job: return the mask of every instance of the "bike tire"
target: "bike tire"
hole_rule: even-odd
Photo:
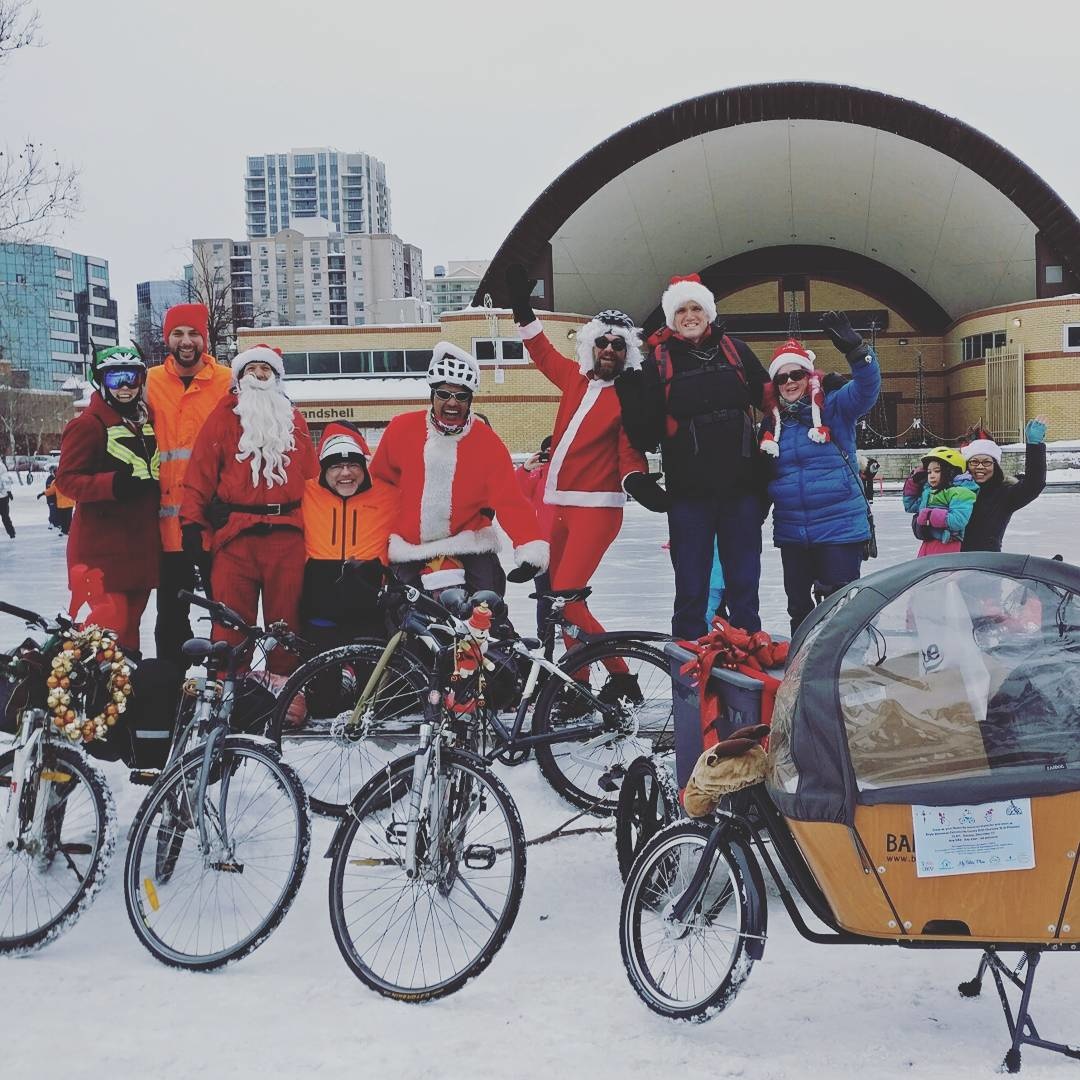
[[[526,865],[526,840],[518,810],[507,788],[478,758],[446,748],[439,752],[446,776],[457,775],[487,794],[476,798],[483,842],[464,845],[448,884],[423,880],[424,874],[408,879],[400,855],[404,848],[388,826],[407,819],[400,812],[403,800],[407,810],[415,752],[401,758],[362,788],[336,838],[329,884],[330,915],[336,942],[352,972],[371,989],[395,1000],[420,1003],[454,993],[488,966],[512,929],[523,895]],[[413,931],[417,937],[417,958],[411,968],[421,970],[420,980],[396,981],[374,966],[383,944],[359,947],[349,919],[367,919],[361,929],[375,932],[383,916],[393,919],[402,899],[422,910],[423,920],[411,919],[404,928],[392,927],[397,936],[393,947],[410,948]],[[449,965],[453,949],[479,930],[481,911],[491,924],[484,942],[476,942],[468,956],[452,970],[444,972],[439,951],[441,942]],[[464,864],[471,851],[476,858],[478,848],[490,848],[492,864],[484,869]],[[495,881],[505,880],[505,895],[497,913],[483,899],[494,900]],[[454,921],[448,933],[442,915],[453,921],[455,904],[469,920],[463,929]],[[437,969],[430,979],[420,951],[426,943],[427,962]],[[483,807],[486,798],[495,801],[500,816]],[[358,893],[371,895],[370,907],[361,899],[349,899]],[[463,884],[455,902],[449,899],[459,880]],[[440,906],[436,896],[438,891],[447,902]],[[403,957],[397,971],[408,967]],[[371,886],[352,887],[366,880]],[[496,866],[499,873],[485,877]]]
[[[387,679],[369,709],[359,734],[344,736],[340,719],[351,710],[385,648],[385,642],[355,642],[313,657],[294,672],[283,687],[267,725],[266,734],[280,749],[283,760],[293,766],[308,792],[312,811],[322,816],[341,818],[355,795],[378,769],[410,750],[418,742],[423,698],[428,686],[428,672],[420,660],[400,645],[387,665]],[[289,713],[300,700],[306,713],[300,726],[290,724]],[[338,685],[328,691],[322,683],[333,682],[336,673]],[[347,671],[353,686],[344,685]]]
[[[628,979],[643,1002],[653,1011],[667,1018],[695,1022],[706,1021],[728,1005],[750,974],[753,961],[746,948],[750,904],[762,899],[749,893],[758,886],[746,876],[723,843],[714,854],[713,872],[690,919],[680,927],[674,927],[665,920],[665,912],[688,885],[713,829],[706,822],[682,820],[663,829],[650,840],[633,863],[624,887],[619,920],[620,948]],[[714,961],[706,937],[715,928],[717,938],[724,936],[723,955]]]
[[[263,943],[288,913],[302,882],[310,853],[311,821],[306,793],[296,772],[274,752],[242,736],[230,736],[219,749],[211,770],[211,782],[218,787],[228,770],[233,804],[226,807],[225,817],[242,839],[229,849],[232,861],[208,862],[198,850],[198,829],[190,795],[202,769],[203,748],[190,750],[157,780],[135,815],[125,864],[124,887],[128,916],[137,937],[153,956],[167,966],[196,971],[212,971],[249,954]],[[223,930],[220,945],[215,948],[213,927],[208,932],[208,951],[199,951],[198,929],[194,930],[195,950],[165,939],[165,931],[173,926],[160,916],[163,892],[167,901],[177,898],[171,907],[186,916],[194,904],[196,920],[207,903],[220,905],[221,880],[241,881],[246,869],[254,883],[250,892],[258,896],[260,909],[237,940],[226,943]],[[246,789],[257,784],[271,784],[283,797],[280,811],[260,797],[261,788]],[[281,843],[280,869],[269,871],[266,843]],[[230,884],[234,925],[240,925],[238,888]],[[241,766],[253,765],[250,780],[246,774],[237,793],[235,787]],[[286,834],[279,840],[270,838],[282,827]],[[187,814],[182,827],[175,818],[178,814]],[[169,855],[166,866],[162,861],[163,851]],[[247,823],[246,833],[237,820]]]
[[[669,660],[655,646],[632,640],[598,641],[566,654],[558,664],[567,673],[593,672],[606,674],[605,661],[624,661],[638,677],[643,699],[639,706],[623,698],[623,720],[619,727],[595,737],[536,746],[536,759],[541,773],[555,790],[574,806],[607,816],[617,813],[618,790],[611,778],[606,781],[613,790],[602,789],[597,782],[628,766],[638,756],[668,751],[674,746],[674,728]],[[599,718],[592,696],[552,676],[547,679],[537,698],[533,716],[532,733],[541,734],[582,723],[591,716]]]
[[[63,801],[48,809],[47,815],[59,808],[56,851],[41,854],[0,850],[0,955],[21,955],[45,946],[70,929],[88,908],[104,882],[115,847],[117,827],[114,799],[103,774],[79,749],[49,742],[43,750],[44,769],[75,779],[78,786],[63,795]],[[75,879],[69,898],[56,902],[56,876],[66,866]],[[18,923],[20,909],[28,920],[30,911],[48,910],[46,920],[33,927]],[[10,779],[14,761],[14,749],[0,755],[0,778]],[[39,893],[33,887],[38,877],[51,879]],[[72,802],[81,787],[82,793]],[[77,807],[69,814],[68,807]]]
[[[676,784],[670,770],[653,758],[642,756],[631,763],[621,784],[615,820],[615,845],[620,877],[625,882],[634,860],[656,833],[682,815]]]

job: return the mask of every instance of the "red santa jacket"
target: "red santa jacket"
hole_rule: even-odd
[[[446,435],[435,429],[426,410],[397,415],[388,425],[369,467],[373,479],[394,485],[400,492],[398,515],[389,540],[390,563],[427,560],[440,555],[451,556],[498,551],[499,539],[490,515],[492,510],[513,543],[517,565],[527,562],[544,570],[548,561],[548,542],[543,539],[534,511],[519,489],[508,449],[490,427],[472,419],[460,435]]]
[[[184,478],[184,494],[180,511],[181,525],[197,524],[208,530],[212,529],[206,512],[212,499],[237,505],[256,505],[297,503],[296,508],[287,513],[272,516],[233,512],[221,528],[213,530],[211,550],[216,552],[243,531],[256,525],[289,526],[302,530],[303,522],[300,506],[308,479],[318,475],[318,465],[307,424],[298,410],[293,410],[295,449],[288,453],[289,463],[286,467],[286,483],[269,486],[261,471],[258,484],[253,484],[251,460],[236,461],[237,449],[241,432],[240,421],[235,411],[236,396],[230,393],[211,412],[197,437]]]
[[[629,473],[648,472],[648,464],[643,455],[631,446],[622,425],[621,409],[613,383],[583,374],[577,362],[562,355],[544,334],[538,319],[519,330],[531,359],[546,377],[563,391],[554,427],[551,458],[543,497],[547,504],[586,507],[623,507],[626,499],[621,483]]]

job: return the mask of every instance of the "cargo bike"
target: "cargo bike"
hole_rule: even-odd
[[[702,777],[718,802],[706,817],[678,820],[659,830],[638,852],[626,880],[620,914],[620,945],[631,985],[651,1009],[670,1018],[704,1021],[728,1005],[763,954],[767,937],[766,872],[798,933],[816,944],[889,944],[914,949],[970,949],[982,953],[975,976],[958,987],[963,997],[977,996],[987,973],[995,983],[1011,1037],[1003,1068],[1016,1073],[1025,1044],[1080,1059],[1080,1048],[1042,1037],[1031,1014],[1032,990],[1043,955],[1080,947],[1080,884],[1076,870],[1080,836],[1080,569],[1062,562],[994,552],[922,558],[869,576],[827,599],[802,626],[794,640],[772,713],[767,755],[756,744],[752,727],[733,738],[730,709],[719,709],[717,746],[698,757],[681,798]],[[715,693],[724,696],[724,676],[718,672]]]

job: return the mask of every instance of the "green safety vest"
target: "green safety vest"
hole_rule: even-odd
[[[150,423],[143,423],[141,430],[141,438],[127,426],[122,424],[107,427],[106,453],[113,459],[130,467],[133,477],[140,479],[158,479],[160,462],[155,433]],[[149,461],[134,448],[132,442],[138,439],[144,450],[152,450]]]

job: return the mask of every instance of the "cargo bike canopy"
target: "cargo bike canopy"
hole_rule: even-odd
[[[1080,790],[1080,569],[1060,561],[1000,553],[972,553],[918,559],[868,576],[833,596],[817,609],[797,633],[773,713],[768,787],[781,813],[794,820],[853,823],[856,804],[958,805]]]

